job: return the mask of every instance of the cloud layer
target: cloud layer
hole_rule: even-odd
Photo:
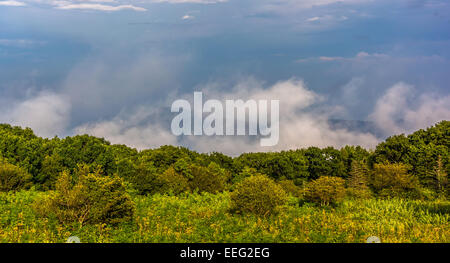
[[[311,109],[323,100],[321,96],[306,88],[302,81],[294,79],[280,82],[266,89],[257,81],[250,79],[237,84],[231,92],[221,92],[218,84],[209,84],[201,89],[208,99],[216,99],[222,101],[226,99],[259,100],[264,99],[273,100],[280,99],[280,143],[274,147],[261,147],[255,137],[235,136],[190,136],[178,138],[172,135],[169,129],[169,123],[159,123],[143,124],[136,120],[143,120],[146,112],[142,108],[124,116],[116,117],[112,120],[79,126],[76,131],[107,138],[114,143],[124,143],[142,149],[167,144],[181,144],[202,152],[220,151],[229,154],[234,155],[250,151],[265,151],[282,150],[313,146],[325,147],[330,146],[340,147],[349,144],[373,147],[379,140],[372,134],[349,131],[344,129],[334,129],[328,124],[328,120],[332,114],[334,109]],[[192,94],[185,94],[180,97],[187,98]]]
[[[84,10],[88,10],[109,11],[117,11],[129,9],[129,10],[140,11],[147,11],[147,9],[141,7],[137,7],[132,5],[122,5],[114,6],[102,4],[86,3],[82,4],[74,4],[60,5],[55,8],[59,9],[68,10],[73,9]]]
[[[377,102],[374,111],[369,117],[387,136],[389,135],[403,133],[410,133],[418,129],[428,127],[442,120],[450,120],[450,96],[439,96],[431,94],[416,94],[414,87],[404,83],[398,83],[389,89]]]
[[[175,137],[170,130],[171,114],[169,110],[171,96],[152,106],[138,106],[133,109],[121,112],[109,120],[93,121],[79,125],[71,131],[67,131],[70,120],[71,103],[67,95],[48,92],[42,92],[23,101],[10,103],[0,116],[0,121],[33,128],[40,136],[49,137],[64,133],[87,134],[105,138],[116,144],[124,144],[140,149],[152,148],[167,144],[174,145],[184,145],[201,152],[219,151],[232,155],[254,151],[278,151],[312,146],[323,147],[331,146],[340,147],[347,145],[360,145],[371,149],[382,139],[370,132],[363,132],[330,126],[329,120],[342,108],[328,106],[326,98],[307,88],[304,82],[295,78],[279,82],[266,88],[263,83],[251,77],[236,84],[232,90],[225,91],[222,83],[212,83],[199,87],[205,95],[204,100],[213,99],[224,101],[228,99],[280,100],[280,143],[273,147],[261,147],[258,138],[251,136],[193,136]],[[432,125],[439,121],[450,119],[450,96],[436,96],[432,94],[417,94],[413,86],[400,82],[391,87],[377,100],[373,111],[367,118],[387,136],[394,134],[407,133]],[[356,78],[345,87],[348,93],[354,92],[354,87],[360,85],[363,80]],[[174,97],[192,99],[192,94],[182,94]]]
[[[45,137],[52,137],[58,135],[64,134],[70,121],[70,113],[71,107],[67,97],[51,92],[45,91],[23,101],[3,103],[4,107],[1,109],[3,114],[0,114],[0,122],[5,122],[14,125],[25,127],[30,127],[39,135]]]
[[[15,6],[17,7],[22,6],[26,6],[26,3],[17,1],[9,0],[5,1],[0,1],[0,6]]]

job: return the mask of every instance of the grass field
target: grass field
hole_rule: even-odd
[[[167,196],[157,195],[145,197],[141,196],[133,197],[136,204],[136,214],[132,221],[116,225],[61,225],[56,219],[38,217],[32,208],[33,200],[46,192],[22,191],[15,193],[0,193],[0,242],[65,242],[69,236],[76,235],[84,242],[364,242],[370,236],[379,236],[382,242],[450,242],[450,201],[410,201],[397,199],[383,200],[346,200],[335,207],[318,207],[292,197],[288,205],[284,207],[279,214],[266,217],[261,217],[250,215],[239,215],[230,213],[230,200],[228,192],[217,194],[193,194],[178,196]]]

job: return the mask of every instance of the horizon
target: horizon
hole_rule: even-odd
[[[322,150],[329,149],[335,149],[339,151],[346,149],[348,147],[360,147],[365,150],[369,153],[374,153],[377,146],[381,146],[381,144],[389,141],[389,138],[396,136],[403,136],[408,137],[421,131],[428,131],[432,128],[444,126],[444,123],[449,123],[450,121],[446,120],[442,120],[430,126],[412,132],[407,134],[403,133],[399,134],[392,134],[388,136],[385,140],[381,140],[375,147],[371,148],[367,148],[360,145],[344,145],[340,147],[328,146],[321,147],[315,146],[311,146],[272,151],[242,152],[238,154],[229,154],[217,151],[200,151],[193,149],[188,146],[178,145],[173,145],[167,144],[156,147],[139,149],[125,144],[120,144],[113,143],[105,138],[87,134],[77,134],[72,136],[68,135],[63,137],[56,136],[52,138],[41,137],[34,132],[32,128],[28,127],[16,126],[6,123],[0,123],[0,131],[3,125],[7,125],[13,128],[20,128],[21,130],[30,129],[37,138],[53,140],[53,139],[64,140],[78,136],[87,136],[102,140],[108,145],[114,146],[124,146],[132,150],[136,150],[137,153],[142,153],[146,151],[151,151],[160,149],[164,147],[169,147],[182,148],[186,149],[191,152],[208,155],[216,153],[222,154],[231,158],[239,158],[246,154],[251,154],[264,153],[268,154],[272,153],[276,154],[284,152],[288,152],[292,151],[294,152],[307,150],[311,148],[317,148]]]

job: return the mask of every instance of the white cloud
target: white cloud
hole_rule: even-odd
[[[280,99],[280,140],[278,145],[274,147],[260,147],[259,139],[249,136],[186,136],[179,138],[173,135],[170,130],[170,119],[161,118],[164,121],[148,121],[156,115],[153,109],[142,107],[132,112],[126,114],[122,113],[110,120],[84,124],[75,129],[75,133],[85,133],[105,138],[114,143],[124,144],[141,149],[156,147],[167,144],[188,146],[192,149],[204,152],[218,151],[233,155],[251,151],[275,151],[313,146],[325,147],[330,146],[340,147],[346,145],[361,145],[365,147],[374,147],[379,140],[373,135],[368,133],[355,132],[344,129],[334,129],[328,124],[328,120],[336,109],[331,107],[321,111],[312,109],[324,101],[323,97],[308,89],[302,81],[294,79],[280,82],[266,89],[257,81],[250,79],[237,84],[231,92],[220,92],[220,84],[211,84],[202,88],[206,99],[217,99],[223,101],[227,99],[253,99],[257,100],[264,99]],[[193,94],[184,94],[183,98],[191,98]]]
[[[359,4],[370,1],[372,0],[300,0],[302,1],[296,0],[279,0],[275,1],[266,1],[261,5],[260,10],[267,12],[273,12],[281,14],[293,14],[310,8],[323,6],[340,3],[343,4]]]
[[[188,15],[184,15],[182,18],[182,20],[190,20],[196,18],[194,16]]]
[[[26,6],[26,3],[12,0],[8,0],[6,1],[0,1],[0,6],[15,6],[17,7],[22,6]]]
[[[362,90],[364,86],[365,82],[365,79],[360,77],[354,77],[346,84],[341,88],[341,99],[345,104],[347,106],[356,106],[361,102],[361,98]]]
[[[441,96],[426,94],[422,94],[416,95],[413,86],[403,83],[398,83],[388,89],[382,97],[378,99],[374,111],[369,117],[386,135],[412,132],[416,130],[430,126],[442,120],[450,120],[450,96]]]
[[[82,4],[68,4],[60,5],[55,8],[59,9],[70,10],[70,9],[83,10],[87,10],[108,11],[117,11],[124,10],[129,9],[127,10],[142,11],[146,11],[147,9],[141,7],[137,7],[133,5],[122,5],[114,6],[102,4],[101,4],[80,3]]]
[[[311,146],[324,147],[330,146],[339,147],[346,145],[360,145],[371,149],[381,140],[371,133],[355,131],[330,126],[329,121],[340,108],[324,106],[327,102],[324,97],[307,88],[302,80],[294,79],[279,82],[267,88],[255,79],[248,79],[239,83],[230,91],[223,91],[221,83],[208,84],[202,88],[206,99],[217,99],[221,101],[228,99],[280,100],[280,137],[279,144],[273,147],[261,147],[258,138],[250,136],[195,136],[175,137],[170,130],[170,118],[166,118],[170,112],[158,112],[158,105],[139,107],[132,111],[120,113],[109,120],[86,123],[77,127],[73,131],[78,134],[87,134],[105,138],[113,143],[123,144],[140,149],[152,148],[167,144],[174,145],[183,145],[202,152],[218,151],[232,155],[238,155],[244,152],[273,151],[302,148]],[[412,132],[432,125],[439,121],[450,119],[450,96],[437,96],[430,94],[416,94],[413,87],[404,83],[397,83],[378,99],[375,108],[368,118],[387,135]],[[50,92],[41,92],[35,96],[21,101],[13,102],[7,99],[3,99],[0,110],[0,121],[22,126],[31,127],[39,136],[50,137],[67,132],[70,118],[71,103],[68,96]],[[353,95],[364,82],[362,78],[355,78],[344,87],[349,96]],[[186,94],[181,97],[190,98],[193,94]]]
[[[313,17],[308,19],[305,21],[311,22],[320,20],[320,17]]]
[[[256,151],[275,151],[300,148],[311,146],[325,147],[330,146],[341,147],[345,145],[359,145],[370,148],[374,147],[379,141],[375,136],[369,133],[365,133],[349,131],[345,129],[334,129],[329,125],[328,121],[334,112],[341,110],[337,108],[327,108],[320,110],[312,109],[324,101],[323,97],[308,89],[302,81],[294,79],[280,82],[265,90],[262,85],[253,81],[240,83],[236,86],[232,92],[226,93],[214,91],[208,93],[209,87],[206,87],[203,91],[211,98],[222,100],[227,99],[253,99],[257,100],[262,99],[280,99],[280,139],[279,144],[273,147],[259,147],[259,140],[255,140],[250,137],[236,136],[214,137],[200,136],[190,136],[186,138],[188,145],[192,148],[202,152],[219,151],[233,155],[237,155],[243,152]],[[216,86],[213,90],[217,90]]]
[[[324,56],[307,58],[299,59],[295,61],[299,63],[314,61],[348,61],[348,62],[365,60],[370,59],[385,59],[390,58],[389,55],[384,54],[380,53],[374,53],[370,54],[366,52],[362,51],[358,53],[353,57],[348,57],[334,56],[336,57],[328,56]]]
[[[0,114],[0,121],[9,123],[13,125],[17,125],[31,128],[39,135],[45,137],[51,137],[64,132],[69,123],[71,106],[66,97],[62,95],[50,92],[42,92],[34,97],[22,101],[10,103],[3,106],[7,108],[2,109],[2,114]]]
[[[88,134],[94,136],[105,138],[115,144],[124,144],[141,150],[151,148],[158,147],[164,145],[177,145],[177,137],[173,135],[159,123],[145,123],[146,119],[154,113],[153,110],[146,107],[140,107],[134,112],[126,114],[120,114],[111,120],[85,124],[75,128],[75,133],[80,134]]]
[[[332,57],[322,56],[318,58],[319,60],[324,61],[333,61],[346,59],[342,57]]]

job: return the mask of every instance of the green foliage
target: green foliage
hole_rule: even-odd
[[[94,173],[89,173],[89,167],[83,166],[78,169],[73,177],[66,171],[59,177],[56,183],[56,190],[46,197],[37,200],[34,204],[35,211],[42,217],[54,216],[62,223],[78,223],[82,225],[99,223],[114,224],[122,222],[130,221],[134,212],[134,204],[128,195],[122,180],[115,176],[102,176],[99,170]]]
[[[384,164],[375,164],[373,170],[373,174],[371,180],[371,184],[375,191],[377,193],[381,196],[386,197],[405,197],[412,196],[416,193],[419,188],[417,178],[409,174],[408,173],[408,168],[406,165],[398,163],[396,164],[391,164],[388,163]]]
[[[184,157],[179,159],[173,164],[173,168],[174,168],[176,172],[182,174],[185,178],[189,179],[193,179],[193,176],[191,167],[191,163],[192,163],[188,158]]]
[[[78,236],[83,243],[152,243],[156,242],[199,243],[217,242],[222,243],[314,243],[323,242],[364,243],[367,237],[374,235],[381,237],[383,243],[450,243],[450,202],[441,200],[433,201],[422,201],[398,199],[380,200],[375,199],[359,200],[345,200],[335,208],[305,205],[301,206],[288,206],[277,214],[265,217],[250,214],[242,215],[228,213],[231,202],[229,193],[211,194],[206,193],[175,196],[166,196],[157,194],[152,196],[137,196],[133,199],[136,204],[136,212],[132,221],[113,225],[97,224],[76,225],[59,223],[56,219],[37,216],[30,205],[36,200],[48,196],[52,192],[20,191],[18,192],[0,193],[0,243],[14,243],[18,242],[35,243],[58,243],[65,242],[69,236]]]
[[[121,177],[125,179],[123,180],[129,181],[135,176],[136,172],[136,166],[139,164],[138,159],[138,152],[136,149],[130,148],[124,145],[111,145],[109,148],[114,157],[116,169],[115,173],[117,173]]]
[[[233,177],[231,181],[233,186],[235,186],[246,178],[252,176],[259,175],[263,175],[259,173],[258,173],[256,169],[247,167],[244,167],[241,172],[240,172],[234,176]]]
[[[442,196],[445,196],[449,194],[448,189],[449,191],[449,185],[448,180],[447,173],[444,168],[441,156],[439,156],[435,167],[432,172],[431,178],[433,179],[433,185],[437,193]]]
[[[350,177],[347,184],[347,193],[350,197],[357,198],[368,198],[372,196],[371,190],[368,185],[369,183],[369,172],[368,168],[364,162],[358,161],[353,161],[352,166],[350,173]]]
[[[61,157],[62,165],[63,167],[73,172],[77,168],[78,164],[84,164],[96,166],[101,166],[103,170],[107,175],[115,174],[117,169],[113,152],[110,147],[110,143],[103,139],[98,138],[86,135],[80,135],[72,137],[68,137],[61,141],[53,152],[57,154]]]
[[[354,161],[367,163],[370,157],[370,152],[363,148],[359,146],[345,146],[340,150],[342,159],[343,162],[345,167],[346,173],[350,174],[350,173],[352,169],[352,165]]]
[[[10,163],[20,167],[32,175],[32,182],[38,190],[52,190],[60,173],[64,170],[74,171],[80,163],[94,167],[101,166],[106,175],[117,174],[136,188],[140,194],[156,193],[155,178],[165,172],[168,168],[173,167],[177,173],[181,174],[191,182],[199,180],[202,176],[193,177],[191,166],[206,167],[213,162],[233,177],[232,182],[237,183],[247,176],[245,169],[250,168],[275,180],[292,180],[297,186],[321,176],[332,176],[346,178],[351,174],[353,161],[367,161],[371,170],[375,164],[386,163],[402,163],[408,166],[408,173],[418,178],[422,188],[428,188],[438,192],[444,192],[437,186],[435,168],[440,157],[440,174],[448,174],[450,170],[450,134],[448,121],[443,121],[428,129],[417,131],[410,135],[396,135],[379,144],[372,154],[361,147],[347,146],[339,150],[331,147],[321,149],[314,147],[296,150],[266,153],[247,153],[235,158],[218,153],[200,154],[183,147],[164,146],[157,149],[138,151],[123,145],[112,145],[106,140],[85,135],[70,137],[63,139],[55,138],[50,140],[37,137],[30,128],[24,129],[4,124],[0,125],[0,154]]]
[[[43,139],[36,136],[30,128],[23,129],[19,127],[13,127],[7,124],[0,124],[0,155],[4,157],[8,162],[24,169],[35,178],[39,173],[44,156],[50,152],[54,144],[54,140]]]
[[[386,141],[379,144],[370,159],[371,166],[376,163],[401,163],[408,165],[408,169],[411,174],[417,177],[422,185],[430,187],[434,187],[433,182],[429,180],[430,172],[434,170],[436,162],[441,158],[443,170],[448,174],[450,171],[450,121],[443,121],[425,130],[417,131],[407,136],[403,135],[390,136]]]
[[[44,139],[34,135],[32,130],[0,124],[0,206],[0,242],[63,242],[69,235],[77,235],[85,242],[363,242],[370,235],[381,236],[383,242],[449,242],[450,233],[449,222],[448,181],[447,176],[450,170],[450,122],[444,121],[432,127],[409,134],[393,136],[378,145],[373,153],[360,147],[347,146],[341,149],[311,147],[307,149],[266,153],[247,153],[235,158],[219,153],[201,154],[182,147],[166,146],[155,149],[141,151],[122,145],[112,145],[106,140],[85,135],[65,138]],[[316,206],[303,202],[303,198],[319,204],[334,204],[330,207]],[[387,199],[368,198],[374,190],[374,197],[391,197]],[[342,199],[346,190],[353,199]],[[344,177],[349,188],[344,188]],[[33,185],[33,190],[24,190]]]
[[[234,169],[233,160],[233,158],[218,152],[214,152],[207,155],[206,158],[208,161],[209,162],[213,162],[217,164],[222,168],[227,169],[225,170],[231,171]]]
[[[137,165],[133,167],[134,172],[125,178],[132,184],[139,194],[143,195],[152,194],[158,191],[156,181],[158,174],[158,169],[154,166],[152,162],[148,163],[149,162],[138,161]]]
[[[410,149],[409,145],[410,146],[408,138],[403,134],[397,135],[387,138],[385,142],[381,142],[377,147],[372,158],[373,162],[378,163],[383,163],[387,162],[394,163],[406,163]]]
[[[157,168],[158,172],[161,173],[165,171],[170,167],[174,165],[178,160],[183,159],[191,163],[201,156],[197,153],[183,147],[167,146],[159,147],[161,148],[150,150],[145,150],[139,153],[139,158],[141,163],[145,163],[150,164]]]
[[[310,179],[316,179],[322,176],[327,176],[346,177],[346,168],[340,151],[330,147],[324,149],[320,149],[316,147],[311,147],[303,151],[305,155],[308,160],[308,168]]]
[[[246,167],[255,169],[259,173],[264,174],[276,180],[281,179],[287,179],[294,180],[294,182],[299,182],[309,177],[308,168],[308,161],[301,151],[283,151],[278,153],[245,153],[234,160],[235,174],[239,174]]]
[[[14,165],[9,163],[0,156],[0,191],[2,192],[15,191],[30,188],[32,184],[31,181],[31,175],[23,169]]]
[[[225,191],[228,187],[228,181],[230,177],[229,173],[218,165],[212,162],[208,167],[204,167],[196,165],[191,165],[190,167],[192,178],[189,182],[190,188],[195,191],[204,192],[215,193]]]
[[[238,213],[250,213],[258,215],[267,215],[277,213],[279,207],[286,204],[287,200],[287,195],[282,187],[266,176],[261,175],[257,175],[246,178],[236,186],[235,190],[231,194],[232,210]]]
[[[285,178],[284,180],[280,180],[278,183],[283,189],[286,193],[290,194],[295,197],[299,198],[303,197],[304,192],[303,192],[301,188],[294,184],[295,183],[291,180],[287,180]]]
[[[62,161],[63,163],[61,156],[57,154],[54,154],[50,156],[49,155],[45,156],[44,160],[43,160],[40,172],[36,179],[36,181],[40,184],[40,188],[44,190],[54,189],[55,188],[55,184],[59,174],[64,171],[64,166],[63,168]]]
[[[171,167],[162,174],[157,176],[156,179],[157,190],[159,193],[166,194],[172,194],[176,195],[185,192],[189,191],[189,183],[187,178],[180,174],[176,172],[174,168]]]
[[[343,200],[346,191],[345,188],[345,180],[341,178],[337,177],[323,176],[309,183],[306,190],[305,197],[306,200],[322,205],[334,205],[338,203]]]

